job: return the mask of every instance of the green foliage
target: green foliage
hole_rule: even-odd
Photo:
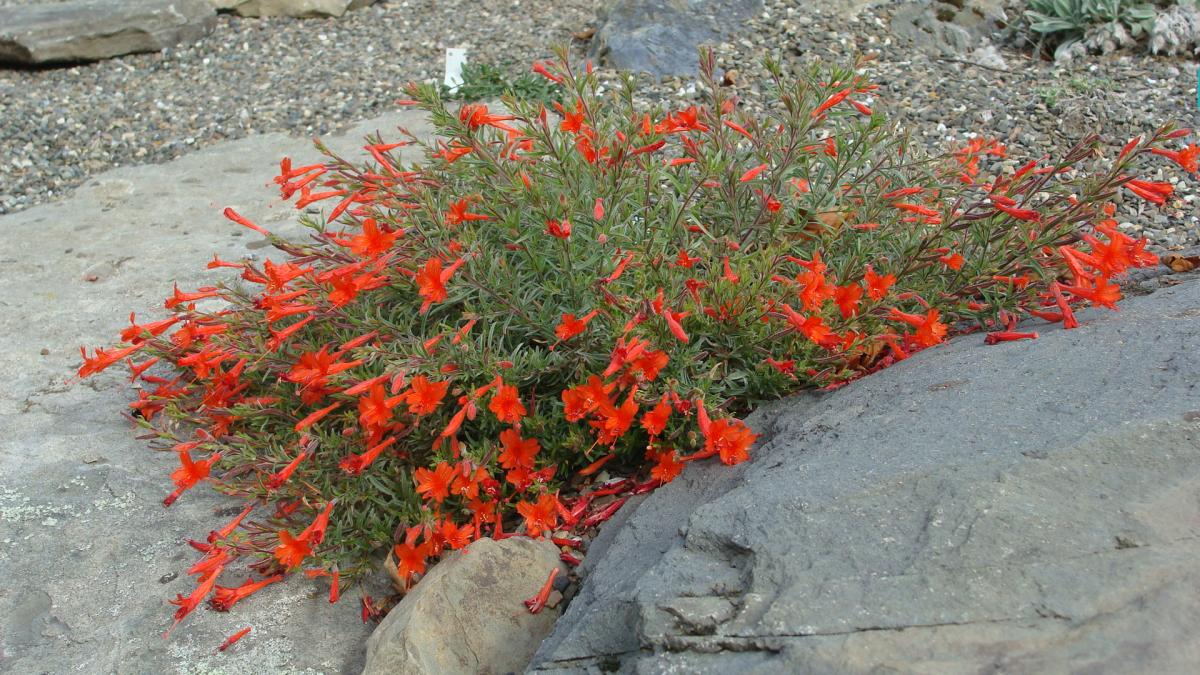
[[[1108,26],[1111,32],[1127,35],[1131,41],[1141,40],[1148,35],[1154,24],[1158,8],[1171,2],[1131,2],[1127,0],[1028,0],[1028,8],[1024,13],[1025,27],[1038,36],[1038,46],[1064,47],[1084,39],[1092,30]]]
[[[1065,33],[1067,39],[1079,38],[1090,26],[1105,23],[1118,22],[1127,27],[1133,37],[1140,37],[1152,27],[1157,9],[1153,3],[1133,3],[1122,0],[1029,0],[1029,8],[1025,13],[1032,31],[1044,35]]]
[[[1054,109],[1065,99],[1069,100],[1078,97],[1088,97],[1098,91],[1111,91],[1118,85],[1110,78],[1083,76],[1073,76],[1064,82],[1057,82],[1053,85],[1039,87],[1034,90],[1036,94],[1047,108]]]
[[[453,92],[443,85],[441,91],[443,98],[470,103],[483,101],[498,100],[507,94],[519,99],[539,103],[549,106],[556,102],[561,102],[564,94],[562,87],[546,79],[528,72],[512,76],[509,69],[485,63],[465,63],[462,72],[463,83]]]

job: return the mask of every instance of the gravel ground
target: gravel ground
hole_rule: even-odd
[[[592,0],[514,0],[473,2],[467,15],[462,4],[437,0],[393,0],[347,14],[339,19],[242,18],[222,14],[212,35],[190,46],[152,54],[135,55],[69,68],[0,71],[0,213],[12,212],[61,197],[91,175],[116,166],[167,161],[202,146],[255,133],[284,130],[303,135],[324,134],[395,108],[403,83],[442,76],[446,47],[466,47],[470,59],[481,62],[525,64],[550,56],[549,44],[571,41],[571,34],[595,20]]]
[[[332,20],[244,19],[222,14],[215,33],[195,45],[158,54],[138,55],[66,69],[0,71],[0,214],[58,198],[92,174],[118,165],[167,161],[200,146],[257,132],[285,130],[300,134],[323,134],[391,108],[403,82],[440,77],[445,47],[467,47],[471,60],[519,67],[548,55],[548,47],[595,23],[596,1],[505,0],[474,3],[466,20],[459,4],[427,0],[390,1]],[[1006,72],[927,54],[893,35],[887,25],[896,3],[861,10],[856,16],[844,9],[845,2],[802,3],[798,0],[767,0],[765,12],[717,49],[722,67],[738,70],[735,87],[750,108],[761,107],[765,76],[758,62],[767,53],[798,70],[813,62],[844,63],[855,50],[879,52],[872,73],[881,86],[876,103],[913,126],[932,148],[977,134],[1000,137],[1008,146],[1011,167],[1067,148],[1086,134],[1100,129],[1109,157],[1130,138],[1170,120],[1200,128],[1194,60],[1140,54],[1099,57],[1068,67],[1037,60],[1018,50],[1001,47]],[[1166,249],[1200,244],[1200,202],[1195,179],[1161,161],[1149,178],[1180,183],[1166,209],[1149,209],[1136,198],[1124,201],[1117,216],[1127,230],[1143,233]],[[683,102],[698,95],[693,84],[681,80],[643,81],[643,100]],[[1,5],[31,0],[0,0]]]

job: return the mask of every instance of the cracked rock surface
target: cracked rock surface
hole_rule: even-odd
[[[79,345],[111,345],[133,309],[141,321],[163,318],[162,301],[176,280],[185,289],[213,282],[214,273],[203,269],[214,253],[228,260],[269,252],[262,237],[225,221],[220,212],[227,205],[283,237],[303,236],[292,206],[280,202],[271,182],[283,154],[304,162],[317,157],[309,140],[276,133],[219,145],[164,165],[113,170],[93,178],[70,198],[0,218],[0,382],[0,601],[0,673],[359,673],[368,627],[360,621],[356,591],[331,607],[324,586],[299,577],[266,588],[225,615],[198,608],[164,641],[174,608],[166,600],[195,587],[184,571],[197,558],[185,540],[201,539],[242,507],[203,486],[189,492],[168,510],[161,505],[176,457],[150,450],[121,415],[133,395],[121,366],[79,383],[73,374],[80,362]],[[333,150],[357,158],[362,137],[377,130],[393,136],[400,124],[421,135],[430,129],[418,113],[404,112],[370,120],[329,141]],[[254,630],[230,650],[219,655],[215,649],[227,636],[248,625]],[[232,569],[226,580],[239,583]]]
[[[980,335],[961,337],[835,392],[796,397],[759,411],[749,421],[762,436],[750,462],[735,468],[692,464],[678,480],[624,510],[588,551],[583,586],[533,660],[538,672],[914,672],[1189,672],[1200,659],[1200,385],[1200,281],[1193,279],[1123,303],[1120,313],[1086,311],[1076,331],[1038,325],[1040,340],[985,346]]]

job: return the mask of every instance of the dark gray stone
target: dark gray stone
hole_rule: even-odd
[[[28,65],[92,61],[131,53],[157,51],[182,43],[194,42],[211,32],[216,22],[216,12],[209,0],[82,0],[72,2],[0,7],[0,63]]]
[[[590,575],[535,659],[536,670],[654,672],[1059,672],[1097,669],[1109,672],[1189,672],[1200,659],[1200,498],[1200,281],[1194,280],[1126,301],[1119,313],[1088,311],[1076,331],[1038,325],[1040,340],[985,346],[979,334],[956,339],[835,392],[800,396],[762,409],[748,420],[763,435],[749,462],[733,469],[710,464],[691,465],[679,479],[626,510],[587,556]]]
[[[614,68],[636,72],[648,72],[657,77],[668,75],[692,75],[698,71],[698,48],[701,44],[714,42],[735,31],[740,24],[762,10],[763,0],[612,0],[600,13],[600,21],[592,46],[591,55]]]

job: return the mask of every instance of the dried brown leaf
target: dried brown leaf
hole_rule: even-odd
[[[385,571],[389,577],[395,590],[402,593],[406,591],[404,580],[399,573],[397,565],[393,553],[389,551],[383,566]]]
[[[1174,272],[1179,273],[1190,272],[1200,267],[1200,255],[1196,256],[1183,256],[1175,254],[1169,254],[1161,257],[1161,262]]]
[[[828,211],[816,213],[815,219],[824,225],[829,229],[835,231],[839,230],[849,217],[848,211]]]

